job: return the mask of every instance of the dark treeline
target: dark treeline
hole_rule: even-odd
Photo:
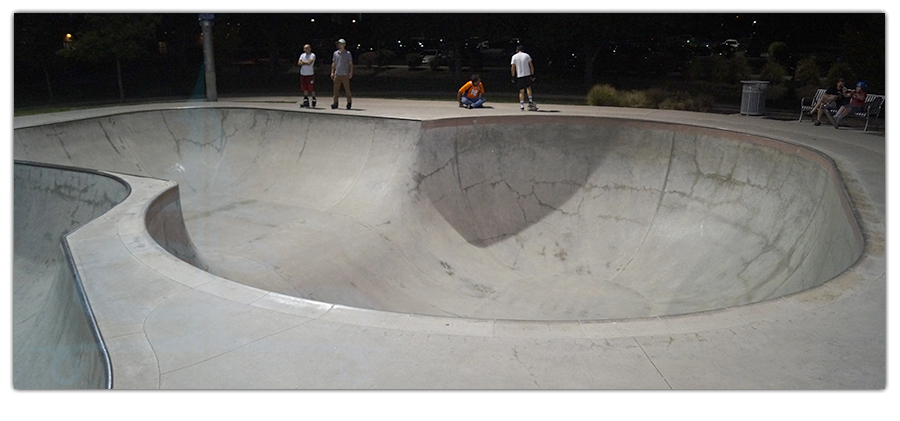
[[[680,70],[684,63],[699,54],[721,54],[724,40],[734,40],[748,57],[764,56],[773,42],[783,42],[791,53],[789,67],[805,56],[814,55],[824,60],[848,62],[874,86],[884,87],[885,14],[789,13],[344,13],[216,13],[214,29],[217,68],[224,73],[234,63],[253,63],[269,70],[260,77],[277,74],[281,66],[289,66],[309,42],[323,61],[328,59],[337,38],[345,38],[355,58],[367,52],[378,52],[379,64],[403,64],[407,55],[427,49],[439,50],[451,68],[502,65],[516,43],[525,44],[543,74],[551,72],[588,86],[608,72],[664,77]],[[202,66],[202,47],[197,13],[164,13],[138,19],[137,14],[127,14],[134,19],[105,23],[95,15],[80,13],[18,14],[14,15],[16,104],[51,103],[83,98],[85,92],[113,96],[195,95]],[[107,42],[102,53],[85,54],[84,39],[107,40],[121,36],[121,45]]]

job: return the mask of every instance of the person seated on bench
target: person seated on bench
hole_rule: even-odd
[[[818,126],[821,124],[821,118],[824,112],[828,112],[825,108],[829,108],[838,109],[849,101],[849,95],[851,91],[845,86],[845,82],[843,78],[839,78],[836,83],[836,86],[828,88],[809,113],[811,116],[815,114],[816,116],[815,125]]]
[[[838,128],[841,120],[852,112],[853,113],[864,113],[866,110],[866,102],[867,92],[864,90],[867,88],[867,84],[863,81],[859,81],[856,85],[855,89],[850,93],[850,99],[849,104],[842,105],[835,115],[834,127]]]

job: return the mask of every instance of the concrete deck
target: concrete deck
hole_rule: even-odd
[[[106,108],[15,118],[15,159],[105,171],[129,184],[132,193],[121,204],[68,236],[67,242],[111,360],[114,389],[802,389],[882,389],[886,387],[886,159],[884,134],[755,117],[654,110],[546,105],[537,113],[520,112],[516,104],[494,104],[488,109],[464,110],[449,102],[356,99],[354,110],[302,110],[287,98],[254,98],[210,104],[193,102]],[[769,189],[785,196],[778,209],[816,203],[748,224],[763,237],[793,230],[798,217],[811,216],[801,224],[831,245],[806,266],[793,263],[779,284],[797,286],[750,296],[742,292],[689,303],[650,296],[659,284],[635,288],[646,304],[640,305],[612,286],[629,278],[632,286],[659,274],[640,269],[659,261],[663,271],[705,292],[719,280],[735,278],[733,261],[710,267],[719,260],[766,262],[738,256],[744,251],[760,257],[780,239],[727,246],[715,239],[705,253],[720,253],[682,269],[689,251],[665,267],[660,261],[691,242],[652,251],[688,216],[658,211],[668,205],[657,198],[647,215],[631,215],[630,206],[647,200],[618,191],[615,200],[629,205],[598,232],[588,217],[567,219],[573,202],[586,203],[592,187],[650,184],[653,192],[676,191],[682,172],[644,181],[647,168],[677,168],[677,139],[657,155],[636,154],[624,135],[604,152],[620,161],[632,155],[651,162],[638,173],[606,180],[591,178],[600,162],[572,163],[579,153],[564,155],[573,175],[545,194],[537,188],[558,175],[528,178],[561,166],[533,139],[530,165],[502,178],[513,192],[531,191],[538,204],[515,200],[481,210],[440,206],[451,199],[435,196],[445,151],[430,148],[425,155],[413,140],[425,137],[439,143],[454,131],[456,146],[477,135],[462,128],[519,125],[545,137],[576,121],[592,128],[590,121],[641,127],[694,137],[722,137],[746,147],[764,138],[762,149],[775,147],[835,170],[809,179],[812,197],[825,197],[828,183],[847,187],[831,199],[803,199],[806,176],[792,170],[780,175],[781,157],[756,161],[768,175],[744,174],[745,180],[788,187]],[[621,244],[638,232],[646,239],[617,259],[597,261],[577,253],[594,237],[618,231]],[[489,171],[466,183],[454,172],[466,197],[453,203],[480,203],[503,192],[477,190],[476,185],[502,184]],[[751,209],[719,208],[719,233],[757,217],[746,194],[740,201]],[[574,278],[601,279],[604,312],[593,312],[591,292],[564,283]],[[514,282],[536,289],[547,279],[560,280],[559,293],[523,294]],[[731,152],[700,156],[714,148],[695,147],[693,161],[724,160]],[[549,254],[542,235],[573,239]],[[526,216],[519,222],[503,219],[514,202]],[[235,141],[248,131],[259,137],[253,146]],[[515,145],[491,144],[515,157]],[[732,169],[710,178],[738,177]],[[497,135],[515,136],[515,130],[497,129]],[[468,168],[492,167],[475,159]],[[835,233],[834,225],[859,226]],[[512,179],[533,184],[518,189]],[[495,141],[487,135],[471,143]],[[663,291],[676,295],[692,288]],[[731,237],[748,237],[736,228]]]

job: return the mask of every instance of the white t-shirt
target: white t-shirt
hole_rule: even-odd
[[[316,57],[314,53],[310,53],[307,55],[306,53],[302,53],[299,59],[303,61],[310,60],[314,63],[307,65],[301,65],[300,74],[308,76],[310,75],[314,75],[314,64]]]
[[[529,64],[532,60],[529,54],[522,52],[518,52],[512,56],[511,65],[515,65],[516,69],[517,77],[521,78],[522,77],[530,76],[531,72]]]

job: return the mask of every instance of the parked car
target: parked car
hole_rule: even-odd
[[[430,66],[434,61],[438,60],[438,51],[434,49],[428,49],[430,50],[425,50],[420,53],[421,59],[421,64],[425,66]],[[438,64],[436,61],[434,65]]]

